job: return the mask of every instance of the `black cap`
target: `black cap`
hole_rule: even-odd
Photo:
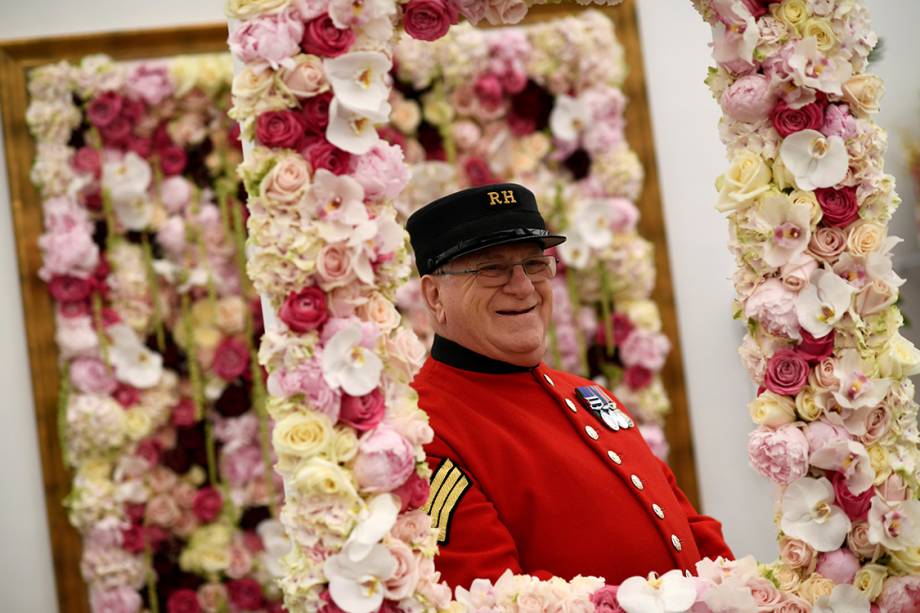
[[[545,249],[566,241],[564,236],[550,234],[539,211],[534,194],[528,189],[516,183],[501,183],[465,189],[442,197],[424,206],[410,216],[406,225],[415,254],[417,268],[420,275],[429,274],[451,259],[491,246],[524,241],[539,241]]]

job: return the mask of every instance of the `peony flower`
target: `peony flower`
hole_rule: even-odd
[[[365,195],[370,199],[392,199],[399,195],[409,182],[409,169],[403,158],[403,151],[401,147],[381,141],[363,155],[353,158],[350,174],[363,186]]]
[[[880,497],[874,497],[872,501],[868,516],[868,535],[870,543],[877,543],[893,551],[899,551],[910,548],[920,547],[920,500],[911,500],[894,502],[885,500]]]
[[[881,611],[888,613],[914,613],[920,603],[920,576],[900,576],[898,577],[890,577],[885,581],[883,589],[876,603]]]
[[[109,351],[110,362],[114,369],[115,377],[120,381],[141,389],[153,387],[160,381],[163,370],[163,359],[161,355],[149,349],[144,345],[131,328],[124,324],[118,324],[109,327],[107,331],[112,341]]]
[[[817,598],[812,609],[812,613],[869,613],[870,609],[870,605],[869,600],[862,591],[851,585],[845,583],[834,586],[830,595],[823,595]]]
[[[786,195],[780,192],[768,192],[762,199],[755,215],[768,227],[768,237],[764,246],[763,261],[770,266],[781,267],[805,251],[811,237],[810,225],[811,221],[811,212],[808,207],[794,204]]]
[[[850,306],[855,289],[833,272],[823,269],[818,269],[812,275],[810,284],[800,291],[796,300],[796,313],[801,326],[816,338],[822,338],[832,330],[834,325],[845,315]]]
[[[329,122],[325,133],[327,141],[344,151],[357,155],[365,154],[373,148],[380,140],[374,125],[386,122],[390,111],[389,104],[384,102],[379,109],[373,111],[357,112],[343,107],[335,97],[330,104],[329,111]]]
[[[342,106],[358,113],[381,113],[386,105],[389,92],[385,79],[392,66],[390,59],[382,53],[374,51],[360,51],[345,54],[332,59],[328,58],[324,60],[324,68],[336,98]]]
[[[363,492],[388,492],[402,485],[409,477],[415,467],[413,450],[409,442],[395,430],[383,424],[372,431],[365,433],[360,439],[358,455],[353,468],[356,482]]]
[[[819,479],[804,477],[789,485],[783,494],[781,502],[782,510],[780,525],[784,533],[807,543],[820,552],[835,551],[843,543],[851,525],[850,520],[840,508],[834,505],[834,490],[829,480],[823,477]]]
[[[808,472],[808,442],[800,429],[790,423],[775,430],[761,427],[751,433],[748,442],[748,453],[752,467],[759,473],[777,483],[787,485],[803,477]]]
[[[364,558],[353,559],[344,552],[328,557],[323,564],[323,571],[329,583],[329,592],[332,599],[340,608],[351,613],[370,613],[378,610],[383,601],[386,581],[396,572],[398,565],[396,560],[385,546],[375,543]]]
[[[868,454],[864,446],[856,441],[848,440],[837,440],[814,451],[808,460],[813,466],[826,470],[837,471],[844,476],[848,489],[854,494],[861,494],[871,487],[875,479],[875,471],[872,467]]]
[[[667,337],[660,333],[653,333],[642,330],[636,330],[626,338],[620,349],[621,358],[626,366],[638,365],[656,372],[662,368],[667,355],[671,347],[670,342]]]
[[[780,149],[780,157],[787,170],[793,175],[797,187],[802,190],[809,190],[832,187],[842,181],[846,176],[849,164],[849,157],[843,140],[837,136],[826,137],[816,130],[806,129],[790,135],[784,139]]]
[[[304,23],[297,11],[290,10],[266,15],[244,21],[236,28],[232,28],[228,42],[232,54],[245,63],[266,62],[276,71],[280,66],[292,66],[291,56],[298,54],[300,40],[304,35]]]
[[[797,295],[783,284],[779,279],[770,278],[756,287],[745,304],[744,315],[759,322],[769,332],[774,335],[795,340],[799,339],[799,323],[796,311]]]
[[[696,589],[694,581],[684,576],[680,570],[672,570],[659,577],[656,573],[651,573],[647,579],[637,576],[626,579],[619,587],[616,595],[619,605],[628,613],[675,613],[685,611],[696,601]]]
[[[852,582],[855,575],[861,566],[858,558],[848,549],[844,547],[835,551],[820,554],[818,560],[815,571],[839,584],[848,584]]]
[[[776,99],[776,93],[772,90],[769,78],[764,75],[755,73],[746,75],[741,77],[725,90],[720,98],[720,104],[724,112],[733,119],[749,123],[755,123],[768,117]]]
[[[360,324],[352,323],[336,333],[325,345],[321,359],[321,365],[324,376],[332,389],[340,389],[352,396],[365,396],[378,386],[383,366],[381,359],[373,352],[360,345],[362,334]]]

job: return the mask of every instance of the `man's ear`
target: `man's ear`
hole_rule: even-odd
[[[442,324],[446,323],[446,314],[443,303],[443,297],[440,291],[440,284],[432,275],[423,275],[420,280],[420,286],[422,297],[429,311],[432,315],[437,323]]]

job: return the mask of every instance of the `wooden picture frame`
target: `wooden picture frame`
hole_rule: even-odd
[[[29,178],[36,147],[26,124],[28,72],[35,67],[63,60],[75,61],[87,55],[102,53],[117,61],[226,51],[227,25],[219,24],[151,30],[69,36],[0,42],[0,94],[12,216],[25,321],[48,522],[59,610],[81,613],[90,611],[85,585],[80,572],[81,538],[68,520],[62,501],[70,491],[72,476],[63,461],[58,430],[58,359],[55,338],[53,305],[44,282],[37,278],[42,259],[36,243],[43,230],[40,199]],[[697,482],[680,346],[654,146],[634,0],[627,0],[619,7],[602,9],[615,23],[616,35],[624,50],[628,73],[623,89],[628,99],[626,133],[629,144],[639,157],[645,171],[642,193],[637,203],[641,213],[639,233],[653,243],[657,273],[653,298],[660,308],[663,330],[672,342],[673,350],[661,373],[672,405],[666,428],[672,468],[679,484],[694,505],[699,505]],[[545,5],[533,7],[524,23],[555,19],[583,9],[574,5]]]

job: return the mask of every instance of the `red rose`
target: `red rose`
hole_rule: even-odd
[[[173,591],[169,596],[167,602],[167,613],[201,613],[202,610],[199,604],[196,592],[187,588]]]
[[[102,311],[102,320],[105,327],[119,323],[122,321],[120,315],[113,308],[109,307],[104,307]]]
[[[287,148],[294,148],[303,136],[304,126],[298,113],[288,110],[280,111],[267,111],[259,115],[256,125],[256,139],[262,144],[268,147]]]
[[[89,298],[92,292],[93,284],[90,280],[68,275],[54,275],[50,281],[48,286],[49,292],[55,300],[62,303],[75,302],[81,302]]]
[[[411,0],[404,6],[403,25],[406,33],[418,40],[432,41],[442,37],[446,34],[452,24],[457,23],[459,14],[457,7],[448,0]]]
[[[463,163],[463,171],[470,185],[474,187],[494,183],[496,180],[485,160],[479,157],[471,156],[466,159]]]
[[[110,146],[120,147],[126,144],[131,136],[131,124],[126,118],[119,116],[105,126],[99,128],[99,132],[104,143]]]
[[[421,478],[418,474],[413,472],[405,483],[391,492],[401,498],[401,508],[400,512],[421,508],[428,500],[430,492],[430,486],[427,480]]]
[[[257,581],[251,578],[244,578],[242,579],[232,580],[227,582],[228,595],[231,602],[237,607],[244,610],[256,610],[262,607],[263,600],[261,587]]]
[[[279,312],[279,317],[291,330],[301,333],[317,329],[328,319],[328,312],[326,304],[326,296],[324,291],[317,287],[311,286],[303,289],[299,292],[292,292],[288,295]]]
[[[513,116],[517,122],[523,119],[533,120],[534,130],[541,130],[547,127],[551,113],[555,103],[555,97],[534,81],[528,81],[521,91],[511,96],[510,101],[509,122]]]
[[[806,360],[793,349],[782,349],[773,354],[768,362],[764,382],[766,388],[775,393],[783,395],[795,396],[806,384],[810,369]]]
[[[368,394],[360,397],[356,397],[344,394],[342,398],[339,420],[351,426],[360,431],[366,431],[374,428],[383,420],[385,409],[385,404],[383,395],[378,388]]]
[[[836,472],[828,472],[828,475],[833,485],[835,496],[837,503],[852,521],[861,521],[866,519],[871,505],[871,501],[875,493],[875,488],[870,487],[866,491],[859,495],[853,494],[846,484],[846,478],[842,473]]]
[[[90,174],[97,178],[101,176],[102,161],[100,152],[94,147],[84,146],[76,150],[71,161],[71,165],[76,171]]]
[[[178,403],[173,407],[171,419],[173,425],[180,427],[185,427],[193,425],[196,421],[196,408],[194,402],[191,398],[185,397],[180,399]]]
[[[221,494],[213,487],[208,486],[201,489],[196,493],[193,503],[192,510],[196,517],[203,522],[211,522],[218,517],[222,509],[223,502]]]
[[[130,123],[135,124],[143,117],[146,111],[144,103],[140,100],[129,98],[123,98],[120,115],[128,120]]]
[[[815,190],[815,195],[821,207],[823,214],[822,222],[828,226],[844,228],[858,219],[859,206],[856,197],[856,187],[844,187],[840,189],[826,188],[819,188]]]
[[[214,357],[212,363],[212,369],[218,376],[227,381],[231,381],[247,372],[249,365],[250,354],[247,345],[241,340],[233,338],[225,338],[216,348]]]
[[[238,150],[242,150],[241,131],[240,124],[236,122],[233,122],[228,135],[230,144]]]
[[[165,176],[172,176],[180,174],[185,168],[187,163],[187,154],[183,148],[175,145],[162,148],[158,152],[160,167]]]
[[[159,124],[154,133],[152,138],[154,149],[159,150],[175,144],[169,135],[166,123],[164,122]]]
[[[141,552],[145,549],[144,539],[143,526],[135,524],[132,525],[122,530],[122,548],[129,553],[136,554]]]
[[[153,150],[153,141],[149,138],[139,137],[132,135],[127,140],[126,146],[128,150],[133,152],[142,157],[147,158],[150,156]]]
[[[634,391],[640,390],[646,387],[651,383],[653,376],[652,371],[640,365],[634,364],[626,369],[624,373],[624,381],[629,388]]]
[[[137,524],[142,522],[146,513],[146,505],[142,503],[131,503],[125,505],[125,514],[130,522]]]
[[[622,313],[614,313],[611,318],[612,322],[614,341],[615,346],[622,345],[635,328],[628,316]],[[595,345],[606,345],[606,327],[599,322],[595,336]]]
[[[509,111],[508,120],[509,128],[513,136],[520,138],[528,135],[536,131],[536,121],[532,118],[519,115]]]
[[[140,442],[135,452],[136,455],[142,458],[151,466],[157,464],[159,460],[161,449],[160,443],[153,439],[148,438]]]
[[[820,338],[816,338],[806,330],[800,327],[801,340],[796,350],[809,364],[813,365],[832,355],[833,354],[836,330],[832,329],[828,334]]]
[[[136,388],[127,384],[119,383],[117,388],[112,394],[115,400],[124,408],[129,408],[136,405],[140,402],[141,395],[139,390]]]
[[[306,157],[314,172],[321,168],[325,168],[334,174],[339,175],[347,173],[351,160],[351,154],[333,145],[322,137],[306,149]]]
[[[775,130],[784,138],[795,132],[807,129],[819,130],[823,126],[824,120],[823,106],[816,102],[805,105],[798,109],[790,108],[784,101],[780,100],[771,112],[771,117]]]
[[[242,541],[247,550],[253,553],[258,553],[264,551],[265,547],[260,536],[256,532],[248,531],[244,531],[242,534]]]
[[[380,138],[388,143],[399,146],[404,152],[407,147],[407,141],[405,136],[398,131],[391,127],[386,125],[381,125],[377,130]]]
[[[355,39],[355,33],[350,29],[340,29],[336,27],[328,14],[324,14],[305,23],[304,33],[301,42],[301,46],[306,53],[324,57],[336,57],[346,52],[351,46]]]
[[[476,81],[474,85],[474,90],[477,97],[482,106],[489,110],[494,110],[501,104],[503,92],[502,83],[496,75],[492,74],[482,74]]]
[[[595,610],[599,613],[625,613],[618,603],[616,595],[618,590],[618,586],[606,585],[590,596],[591,603],[595,606]]]
[[[324,603],[317,613],[346,613],[335,604],[327,589],[320,594],[320,600]]]
[[[331,92],[325,92],[311,97],[303,101],[303,105],[301,111],[301,117],[306,130],[317,133],[322,134],[328,125],[329,117],[329,107],[333,96]]]
[[[96,188],[86,192],[82,196],[84,206],[91,210],[98,211],[102,210],[102,201],[100,189]]]
[[[86,115],[89,121],[98,128],[107,126],[118,117],[121,111],[124,99],[117,92],[111,91],[106,91],[92,99],[88,104],[86,108]]]

